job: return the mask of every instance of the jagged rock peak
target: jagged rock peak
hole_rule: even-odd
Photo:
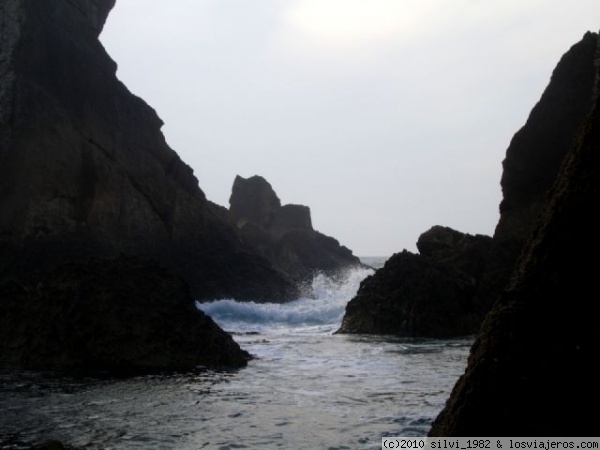
[[[270,183],[260,176],[256,175],[249,178],[244,178],[237,175],[234,181],[231,195],[229,200],[230,206],[230,213],[238,226],[244,225],[239,221],[250,221],[266,228],[270,227],[274,220],[277,212],[281,207],[281,202]]]
[[[266,258],[278,269],[289,276],[297,285],[304,286],[311,283],[316,272],[322,272],[332,275],[340,274],[350,268],[360,266],[360,260],[334,238],[324,235],[313,229],[310,210],[308,206],[292,204],[283,205],[270,184],[263,178],[257,175],[246,179],[238,175],[234,181],[230,202],[230,218],[237,227],[242,241],[250,245]]]
[[[581,123],[592,106],[596,88],[599,59],[599,34],[592,32],[587,32],[580,41],[576,43],[561,57],[552,74],[549,83],[538,102],[533,108],[525,124],[513,137],[506,152],[501,181],[503,199],[500,205],[500,218],[494,234],[494,238],[520,249],[529,236],[538,217],[546,202],[546,195],[556,177],[561,164]]]
[[[238,175],[234,181],[230,198],[230,212],[236,225],[241,228],[249,221],[266,229],[283,228],[287,229],[298,228],[313,229],[309,206],[288,204],[282,206],[281,202],[270,183],[261,176],[256,175],[246,179]]]

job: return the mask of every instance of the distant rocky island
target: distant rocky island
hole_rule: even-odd
[[[471,235],[442,226],[434,226],[420,236],[417,242],[418,255],[405,251],[394,254],[381,269],[363,282],[357,294],[348,304],[339,333],[391,334],[400,336],[441,338],[476,334],[485,316],[507,284],[517,260],[536,225],[539,217],[550,201],[547,194],[552,188],[563,162],[582,123],[590,111],[597,91],[599,46],[597,33],[589,32],[566,52],[554,70],[549,83],[539,101],[532,110],[526,123],[514,136],[506,152],[501,183],[503,199],[500,205],[500,218],[493,236]]]
[[[46,1],[5,0],[0,3],[0,255],[0,367],[67,370],[148,371],[164,369],[189,369],[201,365],[242,365],[249,356],[207,316],[195,308],[195,300],[233,299],[283,302],[307,293],[301,284],[314,272],[335,270],[358,263],[349,250],[311,228],[309,208],[289,205],[276,208],[275,192],[268,193],[275,222],[269,222],[267,217],[243,216],[255,206],[243,203],[252,198],[245,190],[255,181],[235,181],[231,211],[208,200],[192,171],[167,144],[161,131],[162,121],[148,104],[134,95],[116,78],[116,64],[107,54],[98,37],[116,0]],[[269,239],[267,247],[253,237]]]
[[[360,267],[362,263],[349,249],[343,246],[334,238],[323,234],[313,229],[310,208],[304,205],[288,204],[283,205],[270,184],[262,177],[257,175],[246,179],[237,175],[233,185],[229,211],[233,222],[239,231],[242,239],[270,262],[276,268],[289,276],[295,285],[307,287],[318,272],[334,278],[349,269]]]

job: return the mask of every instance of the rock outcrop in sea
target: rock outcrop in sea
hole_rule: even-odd
[[[351,333],[389,334],[407,336],[446,337],[471,334],[479,325],[488,305],[479,298],[480,287],[486,280],[487,258],[492,248],[492,238],[488,236],[464,234],[447,227],[435,226],[420,236],[417,245],[420,254],[414,254],[405,250],[392,256],[377,272],[363,281],[356,295],[347,305],[340,332]]]
[[[129,91],[116,77],[116,66],[97,38],[116,0],[57,0],[47,1],[3,0],[0,6],[0,304],[3,310],[0,349],[1,366],[63,369],[118,366],[119,370],[193,367],[199,364],[242,364],[248,356],[194,306],[194,299],[236,298],[280,301],[296,297],[298,288],[253,249],[242,243],[224,208],[207,201],[190,167],[168,146],[161,131],[162,122],[153,109]]]
[[[420,254],[412,254],[406,251],[393,255],[380,270],[363,282],[355,298],[350,301],[339,332],[352,333],[394,334],[404,336],[445,337],[473,334],[477,333],[483,319],[507,283],[523,247],[535,226],[537,218],[548,201],[546,194],[551,188],[563,160],[581,124],[591,107],[597,72],[595,65],[598,55],[598,34],[589,32],[564,54],[554,70],[549,83],[539,101],[532,110],[526,124],[514,136],[506,152],[501,183],[503,196],[500,206],[500,217],[493,238],[479,235],[472,236],[444,227],[436,226],[420,236],[417,246]]]
[[[21,368],[88,373],[130,374],[155,372],[162,370],[189,370],[200,366],[239,366],[244,364],[251,356],[239,347],[230,335],[217,326],[211,318],[196,308],[188,286],[181,278],[160,267],[136,259],[122,257],[114,261],[92,260],[87,262],[70,263],[24,277],[0,283],[0,296],[3,312],[0,316],[0,366],[4,368]]]
[[[335,239],[313,229],[310,208],[304,205],[288,204],[283,205],[269,182],[257,175],[249,178],[236,177],[232,188],[229,211],[233,222],[238,229],[242,239],[273,264],[273,266],[291,278],[295,284],[302,286],[311,282],[316,273],[321,273],[334,277],[349,269],[361,266],[360,259]]]
[[[595,407],[600,399],[597,383],[597,359],[600,346],[600,329],[597,322],[600,312],[600,306],[594,294],[599,269],[597,259],[600,243],[597,227],[597,213],[600,202],[600,98],[595,90],[595,107],[588,116],[561,167],[559,175],[532,235],[525,247],[508,286],[485,319],[471,351],[466,371],[456,384],[446,405],[433,424],[429,434],[437,436],[597,436],[599,429]],[[600,52],[596,52],[596,61],[600,63]]]

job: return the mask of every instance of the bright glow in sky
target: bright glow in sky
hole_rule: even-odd
[[[402,1],[392,0],[381,0],[368,2],[363,0],[298,0],[292,4],[287,13],[287,18],[291,25],[308,34],[312,34],[328,43],[346,43],[359,40],[378,38],[382,39],[403,32],[408,27],[418,26],[414,9],[406,8]],[[421,5],[429,3],[425,1]]]
[[[559,58],[588,31],[600,29],[600,2],[596,0],[494,0],[172,0],[118,0],[100,38],[119,67],[117,75],[133,93],[148,101],[165,123],[163,131],[170,146],[192,167],[208,199],[227,207],[235,176],[261,175],[269,181],[283,202],[310,206],[314,228],[339,240],[359,256],[387,256],[406,248],[413,252],[419,235],[434,225],[445,225],[467,233],[492,235],[499,216],[501,164],[513,134],[522,126],[543,91]]]

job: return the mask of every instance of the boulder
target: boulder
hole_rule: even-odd
[[[597,382],[597,356],[600,349],[600,330],[597,324],[600,306],[594,295],[598,270],[597,256],[600,249],[600,241],[597,229],[597,212],[600,201],[600,105],[595,90],[595,107],[587,118],[561,167],[558,178],[548,196],[548,201],[520,258],[510,282],[485,320],[470,353],[468,367],[455,386],[443,410],[432,424],[429,436],[597,436],[600,431],[594,409],[600,398]]]
[[[98,260],[60,265],[50,270],[38,271],[20,279],[13,278],[0,283],[3,313],[0,317],[0,366],[4,368],[46,370],[74,373],[88,373],[131,374],[173,370],[180,371],[193,370],[199,366],[243,366],[250,356],[208,316],[196,308],[188,286],[181,278],[156,265],[124,256],[114,261]]]
[[[435,226],[420,236],[418,243],[419,254],[414,254],[405,250],[394,255],[386,261],[385,265],[362,282],[356,295],[348,304],[341,326],[337,333],[387,334],[400,336],[441,338],[474,334],[480,325],[481,317],[490,306],[481,298],[482,286],[485,281],[487,259],[492,247],[492,237],[478,235],[474,236],[458,232],[447,227]]]

